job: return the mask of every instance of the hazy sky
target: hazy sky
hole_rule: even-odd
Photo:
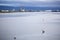
[[[20,5],[27,6],[60,6],[60,0],[4,0],[0,0],[0,5],[7,5],[16,6],[14,5],[18,6],[22,6]],[[3,1],[10,1],[8,2],[1,2]],[[17,2],[15,3],[13,3],[13,1]]]
[[[60,1],[60,0],[0,0],[3,1],[22,1],[27,2],[38,1],[44,1],[42,2],[51,1]]]

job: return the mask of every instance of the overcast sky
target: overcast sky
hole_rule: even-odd
[[[15,5],[19,6],[23,5],[24,6],[60,6],[60,0],[0,0],[0,5],[8,5],[15,6]],[[8,2],[1,2],[3,1],[10,1]],[[13,1],[17,2],[15,3],[11,2]],[[10,3],[10,4],[9,5],[9,3]],[[13,3],[13,4],[12,5],[12,3]],[[16,5],[16,3],[17,3],[17,4]]]
[[[28,2],[37,1],[41,1],[45,2],[50,1],[60,1],[60,0],[0,0],[3,1],[19,1]]]

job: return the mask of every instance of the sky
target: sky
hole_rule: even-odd
[[[0,0],[1,1],[17,1],[28,2],[40,2],[38,1],[42,2],[40,1],[44,2],[48,2],[55,1],[60,1],[60,0]]]
[[[17,5],[17,6],[21,5],[26,6],[60,6],[60,0],[0,0],[0,5],[13,5],[11,6]],[[15,3],[17,4],[14,3],[14,4],[10,2],[17,2]],[[6,2],[2,2],[2,1],[6,1]],[[9,2],[7,2],[7,1],[8,1]],[[10,3],[11,4],[9,4],[9,3]]]
[[[36,2],[40,1],[44,2],[53,1],[60,1],[60,0],[0,0],[1,1],[18,1],[29,2]]]

